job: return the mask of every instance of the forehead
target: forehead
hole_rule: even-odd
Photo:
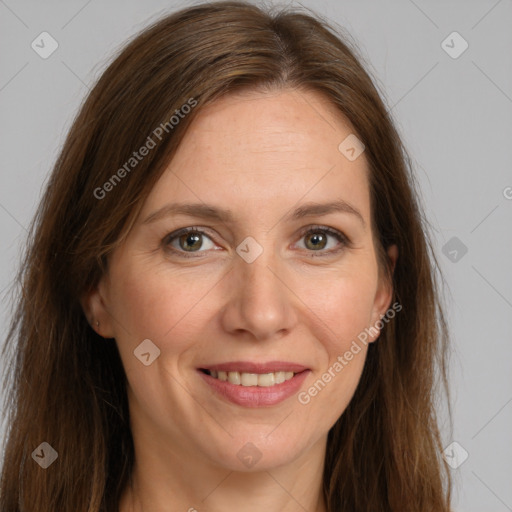
[[[369,194],[367,180],[367,165],[364,153],[352,162],[340,152],[339,144],[355,132],[349,121],[319,93],[308,91],[286,90],[272,93],[246,92],[226,96],[201,110],[189,128],[167,169],[154,187],[144,209],[161,206],[166,202],[177,199],[218,205],[239,211],[241,215],[263,214],[262,205],[273,207],[291,207],[301,202],[343,199],[356,204],[366,218],[369,214]]]

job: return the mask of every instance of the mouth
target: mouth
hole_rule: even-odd
[[[279,403],[298,392],[305,379],[311,370],[302,365],[282,362],[259,363],[245,362],[232,362],[219,364],[197,369],[203,379],[216,394],[234,404],[249,407],[254,407],[274,405]]]
[[[282,371],[266,373],[252,373],[236,371],[223,371],[200,369],[203,372],[215,379],[235,385],[248,387],[252,386],[265,387],[271,387],[288,381],[294,377],[297,373],[289,371]]]

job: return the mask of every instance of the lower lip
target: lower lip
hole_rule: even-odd
[[[282,383],[267,387],[251,386],[245,386],[233,384],[227,381],[222,381],[199,370],[197,370],[206,383],[216,392],[229,401],[240,406],[251,407],[271,406],[280,403],[298,392],[302,384],[311,371],[309,369],[302,372],[295,374],[294,377]]]

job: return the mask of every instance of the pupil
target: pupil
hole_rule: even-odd
[[[186,245],[193,249],[194,242],[190,243],[189,244],[190,240],[195,240],[197,247],[195,248],[199,248],[201,244],[200,241],[200,235],[198,234],[191,234],[189,233],[184,235],[185,242],[185,246]],[[185,248],[187,247],[182,247]]]
[[[184,235],[185,245],[192,249],[200,247],[201,243],[201,234],[191,234],[189,233]],[[314,234],[309,237],[310,242],[312,241],[313,248],[317,248],[319,247],[323,248],[325,245],[325,236],[321,234]],[[196,247],[193,247],[195,243]],[[192,243],[189,242],[192,241]]]
[[[321,247],[322,249],[325,245],[325,236],[321,234],[313,234],[309,239],[310,241],[315,240],[315,242],[313,242],[313,247],[316,248]],[[319,241],[321,243],[316,243]]]

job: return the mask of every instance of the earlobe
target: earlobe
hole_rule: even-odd
[[[380,275],[379,280],[379,285],[375,299],[371,325],[372,329],[369,331],[374,333],[370,337],[369,341],[372,342],[378,339],[380,335],[380,328],[382,324],[381,318],[385,315],[391,305],[394,290],[393,289],[393,281],[392,277],[395,269],[398,256],[398,248],[396,245],[392,245],[387,249],[387,253],[391,270],[391,277],[389,280],[386,275]]]
[[[113,338],[114,335],[112,327],[111,316],[108,312],[106,305],[100,290],[101,288],[100,283],[98,286],[85,293],[80,300],[81,305],[85,316],[94,331],[104,338]]]

